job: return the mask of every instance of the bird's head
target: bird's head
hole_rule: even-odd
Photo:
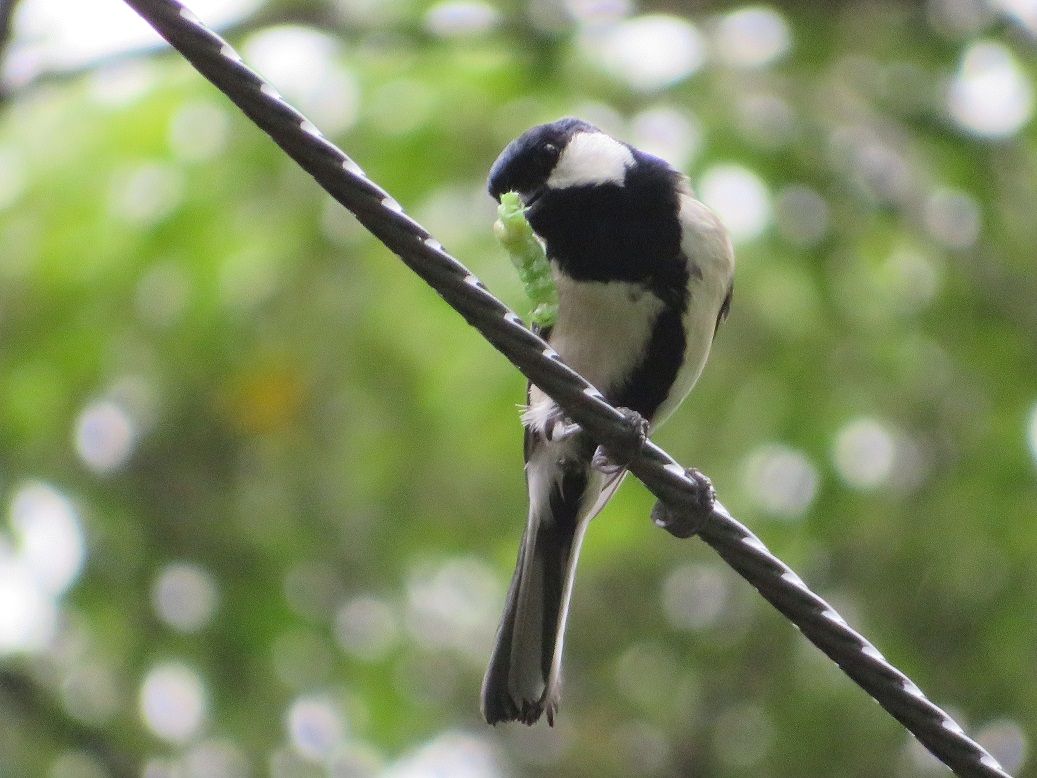
[[[531,128],[509,144],[498,157],[491,170],[488,182],[489,193],[497,200],[506,192],[513,191],[518,193],[527,207],[548,191],[581,186],[597,186],[610,183],[622,186],[627,168],[634,164],[634,157],[630,147],[615,140],[587,122],[573,118],[566,118]]]

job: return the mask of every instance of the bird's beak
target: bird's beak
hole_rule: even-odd
[[[546,187],[540,187],[529,192],[520,192],[520,196],[526,209],[531,208],[540,198],[546,192]]]

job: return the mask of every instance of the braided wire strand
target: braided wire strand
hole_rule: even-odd
[[[529,379],[547,393],[596,441],[623,441],[629,436],[628,420],[580,375],[560,361],[558,354],[532,331],[418,223],[411,219],[389,194],[365,176],[361,168],[242,62],[236,52],[176,0],[125,0],[200,72],[243,111],[326,190],[458,312]],[[908,677],[892,666],[870,642],[853,630],[831,606],[812,591],[748,529],[733,518],[724,506],[717,501],[697,534],[764,597],[955,774],[972,778],[1009,777],[1007,772],[946,713],[930,701]],[[678,507],[697,503],[701,488],[670,455],[648,440],[628,468],[665,504]]]

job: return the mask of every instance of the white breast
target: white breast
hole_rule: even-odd
[[[560,273],[554,272],[559,295],[559,316],[548,341],[566,363],[582,375],[599,390],[606,391],[611,384],[629,374],[642,357],[656,317],[663,308],[663,303],[639,284],[616,282],[575,281]],[[523,418],[528,425],[541,429],[553,406],[552,401],[534,385],[531,389],[529,408]]]
[[[642,357],[645,344],[650,337],[654,320],[664,307],[662,301],[639,284],[624,282],[598,282],[576,281],[556,272],[559,300],[559,317],[551,333],[550,342],[566,362],[599,388],[605,389],[614,381],[627,375]]]

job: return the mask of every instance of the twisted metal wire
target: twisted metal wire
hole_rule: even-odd
[[[176,0],[125,0],[198,70],[241,109],[324,188],[482,334],[530,380],[546,392],[596,441],[619,446],[630,443],[631,421],[609,403],[587,381],[563,363],[551,346],[527,329],[519,317],[494,296],[423,228],[404,213],[398,202],[366,177],[361,168],[242,62],[236,52]],[[813,592],[750,531],[733,518],[718,501],[696,532],[737,572],[917,738],[928,750],[961,777],[1008,777],[1008,773],[948,715],[930,701],[910,679],[890,664],[870,642],[853,630],[831,606]],[[702,499],[701,485],[662,449],[648,440],[629,468],[676,516],[692,516]]]

